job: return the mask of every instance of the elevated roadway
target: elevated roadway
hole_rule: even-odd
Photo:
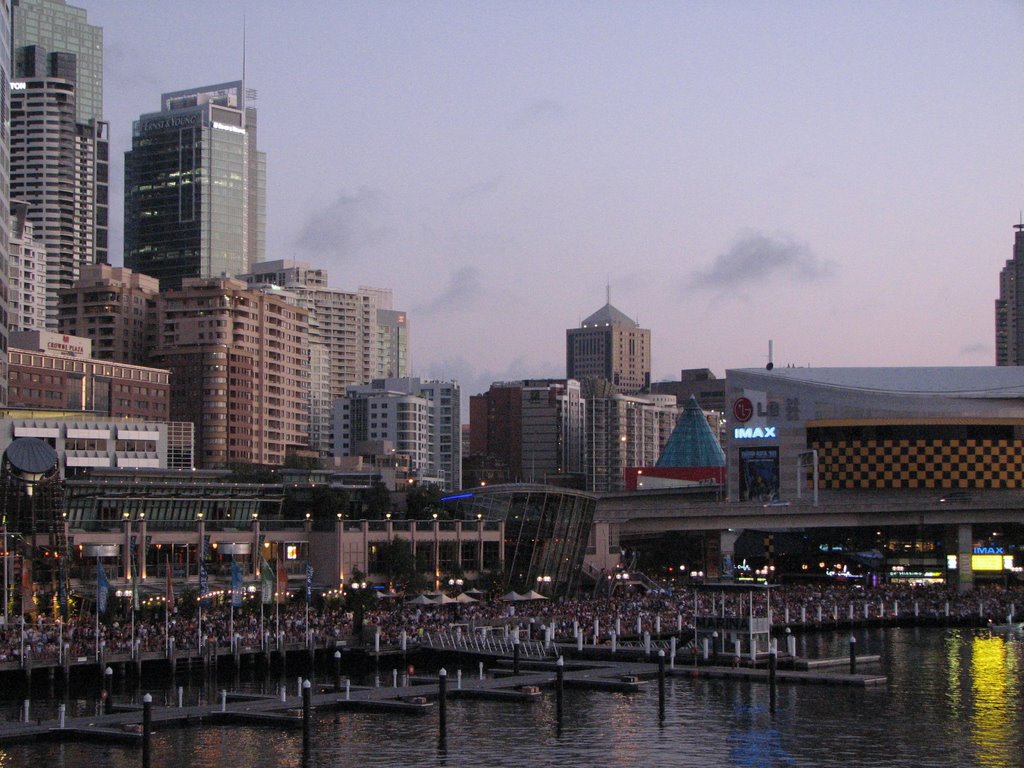
[[[787,500],[784,507],[761,503],[718,501],[706,492],[702,494],[683,489],[600,494],[595,513],[595,521],[616,525],[622,537],[651,535],[671,531],[720,531],[730,529],[785,530],[813,528],[908,526],[960,526],[982,524],[1024,523],[1024,491],[972,491],[964,496],[950,492],[947,501],[941,490],[870,493],[853,492],[820,494],[816,504],[811,496]]]

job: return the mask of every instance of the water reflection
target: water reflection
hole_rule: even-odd
[[[318,711],[309,750],[304,752],[302,734],[265,728],[214,727],[158,729],[154,743],[154,767],[197,768],[236,765],[372,768],[376,766],[533,767],[576,765],[613,766],[874,766],[1016,766],[1024,752],[1024,703],[1020,680],[1022,644],[1018,641],[959,631],[901,629],[858,632],[857,641],[864,654],[880,653],[884,660],[873,668],[889,676],[889,684],[868,689],[779,683],[776,712],[770,712],[768,685],[673,676],[667,680],[664,718],[660,717],[656,680],[636,695],[565,690],[562,724],[558,727],[554,692],[531,704],[454,700],[447,705],[447,738],[440,742],[437,712],[415,717]],[[139,765],[139,752],[121,747],[46,744],[10,746],[0,751],[0,768],[46,763],[46,768],[126,767]],[[800,637],[799,642],[820,655],[845,656],[849,634]],[[218,686],[201,682],[187,683],[185,701],[216,700]],[[294,694],[294,681],[249,682],[250,689],[274,694],[283,682]],[[95,711],[96,701],[80,696],[70,700],[82,712]],[[165,691],[154,691],[157,701],[176,702],[176,690],[168,682]],[[9,716],[16,714],[16,701],[4,705]]]

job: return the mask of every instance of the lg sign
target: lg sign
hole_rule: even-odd
[[[733,408],[733,415],[736,420],[741,423],[745,423],[751,419],[754,413],[753,403],[747,397],[741,397],[734,401]]]

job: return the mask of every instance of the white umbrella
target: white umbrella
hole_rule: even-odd
[[[498,598],[502,601],[520,601],[524,598],[521,595],[514,591],[510,591],[510,592]]]
[[[520,596],[522,600],[547,600],[548,598],[538,592],[534,590],[530,590],[530,591]]]
[[[408,604],[419,605],[432,605],[437,603],[426,596],[421,594],[414,598],[405,602]]]
[[[460,603],[468,603],[477,602],[477,599],[464,592],[458,595],[455,600]]]

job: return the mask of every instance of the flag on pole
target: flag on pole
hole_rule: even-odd
[[[305,598],[307,606],[311,601],[313,574],[313,568],[312,564],[307,562],[305,576]]]
[[[200,605],[203,606],[208,605],[209,601],[207,596],[209,591],[208,576],[204,563],[199,563],[199,591]]]
[[[96,604],[98,613],[105,613],[107,609],[109,593],[109,582],[99,558],[97,558],[97,595]]]
[[[276,601],[279,605],[285,603],[287,596],[288,573],[285,569],[283,558],[279,557],[277,561],[277,575],[276,579],[277,585]]]
[[[262,603],[268,604],[273,601],[275,582],[276,578],[273,570],[265,559],[261,557],[260,562],[261,591],[262,595]]]
[[[31,557],[23,554],[21,568],[21,592],[22,596],[21,609],[22,614],[35,614],[32,563]]]
[[[169,557],[168,559],[166,570],[166,608],[168,612],[175,612],[175,596],[173,584],[173,566]]]
[[[242,603],[243,586],[243,582],[241,570],[236,562],[232,559],[231,564],[231,603],[232,607],[241,607]]]
[[[140,609],[139,590],[139,582],[137,570],[133,561],[131,570],[132,584],[132,608],[136,611]]]

